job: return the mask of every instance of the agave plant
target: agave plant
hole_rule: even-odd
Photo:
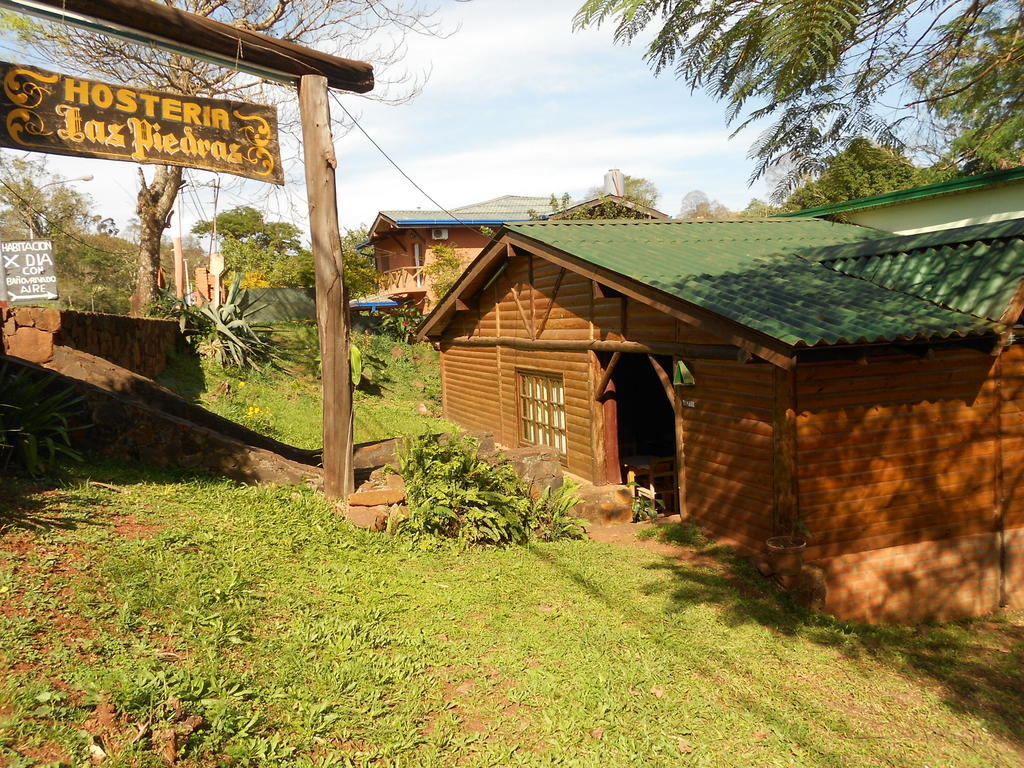
[[[255,367],[264,362],[276,360],[272,345],[268,342],[269,328],[250,324],[244,317],[246,306],[240,299],[239,294],[242,277],[240,272],[235,277],[224,301],[218,307],[208,303],[199,307],[199,314],[210,323],[210,336],[199,348],[214,357],[223,366],[233,365],[239,368]]]

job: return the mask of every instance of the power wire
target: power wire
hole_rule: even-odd
[[[428,193],[407,173],[397,163],[363,127],[345,106],[333,91],[329,94],[348,118],[356,127],[377,150],[409,183],[441,211],[449,215],[454,221],[463,226],[477,231],[491,243],[497,242],[496,233],[489,235],[483,231],[482,227],[472,225],[462,220],[448,209],[440,204],[437,200]]]

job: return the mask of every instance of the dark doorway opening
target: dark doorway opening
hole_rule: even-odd
[[[608,482],[627,482],[632,479],[640,486],[654,489],[665,511],[670,514],[677,511],[678,482],[676,470],[677,447],[674,402],[669,397],[665,382],[671,382],[673,359],[669,356],[626,353],[617,356],[604,397],[605,429],[605,446],[608,459]],[[612,355],[606,355],[600,360],[604,369],[613,364]],[[664,378],[658,375],[655,365],[665,374]]]

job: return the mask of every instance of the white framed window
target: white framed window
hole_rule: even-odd
[[[520,436],[523,443],[548,446],[555,449],[561,455],[565,457],[567,450],[564,385],[563,375],[531,371],[517,371],[519,400]]]

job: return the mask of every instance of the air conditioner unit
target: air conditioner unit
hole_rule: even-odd
[[[431,228],[431,238],[435,240],[448,240],[448,228]]]

